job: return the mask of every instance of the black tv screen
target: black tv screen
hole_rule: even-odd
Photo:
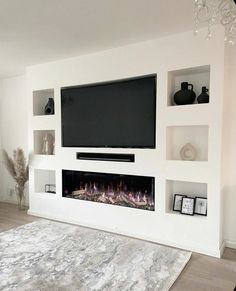
[[[73,87],[61,88],[62,129],[62,147],[112,147],[135,148],[155,148],[156,101],[156,76],[151,76],[141,77],[118,81]]]

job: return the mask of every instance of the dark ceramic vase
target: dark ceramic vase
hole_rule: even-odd
[[[209,103],[209,95],[206,93],[209,91],[206,87],[202,87],[202,92],[198,97],[197,99],[198,103]]]
[[[182,82],[181,85],[181,90],[177,91],[174,95],[174,101],[176,105],[184,105],[193,104],[194,100],[195,102],[196,95],[194,91],[193,90],[193,85],[188,83],[189,82]]]
[[[44,110],[45,114],[46,115],[50,115],[54,114],[54,100],[53,98],[49,98],[48,103],[46,105]]]

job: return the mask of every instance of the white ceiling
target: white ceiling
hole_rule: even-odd
[[[176,33],[192,29],[193,25],[193,18],[194,0],[74,0],[0,0],[0,78],[18,75],[23,73],[26,66],[41,63],[88,53],[109,48]]]

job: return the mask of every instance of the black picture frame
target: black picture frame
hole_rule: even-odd
[[[187,197],[187,195],[179,194],[174,194],[174,197],[172,210],[177,212],[181,212],[182,203],[182,199],[185,197]],[[181,202],[180,200],[180,205],[177,209],[176,206],[176,205],[178,197],[182,197]]]
[[[196,199],[195,200],[194,213],[195,214],[203,216],[207,216],[207,205],[208,207],[207,203],[207,199],[206,197],[202,197],[198,196],[194,198]],[[205,211],[201,212],[197,211],[198,203],[199,203],[198,200],[205,200],[206,202],[205,207]]]
[[[180,213],[184,215],[188,215],[192,216],[194,215],[195,205],[195,198],[189,197],[183,197],[181,205],[181,209]],[[187,200],[191,201],[192,203],[192,205],[190,209],[192,211],[187,211],[187,204],[186,206]],[[185,209],[186,207],[186,211]]]
[[[56,185],[54,184],[45,184],[45,193],[57,194],[56,193]]]

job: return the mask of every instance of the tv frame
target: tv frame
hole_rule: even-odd
[[[157,73],[152,73],[154,74],[150,74],[132,77],[120,79],[91,83],[82,84],[80,85],[60,87],[61,111],[61,146],[64,148],[115,148],[136,149],[156,149],[156,134],[157,108],[156,109],[157,101]],[[123,146],[117,145],[113,146],[109,145],[99,145],[95,146],[95,145],[78,146],[74,145],[66,146],[63,143],[63,136],[62,115],[62,90],[66,89],[70,89],[86,87],[92,87],[102,85],[117,83],[120,83],[133,80],[145,78],[149,78],[151,77],[155,77],[155,91],[154,106],[153,111],[154,109],[154,145],[152,146],[142,146],[138,145],[132,146]]]

